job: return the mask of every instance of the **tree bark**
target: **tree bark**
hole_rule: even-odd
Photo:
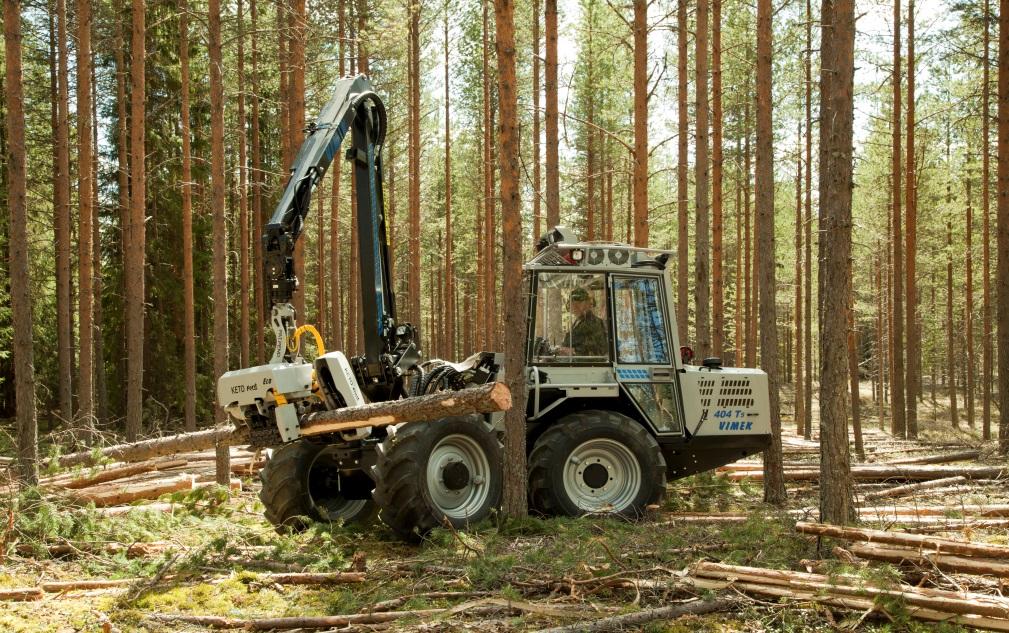
[[[723,246],[723,154],[722,141],[723,133],[721,37],[722,0],[712,0],[713,25],[712,32],[712,222],[712,353],[721,358],[725,357]]]
[[[237,112],[238,161],[239,243],[239,291],[240,295],[239,330],[239,362],[242,367],[248,367],[250,358],[250,303],[249,238],[248,163],[248,155],[246,125],[245,86],[245,45],[244,8],[242,0],[238,0],[237,5]]]
[[[179,49],[181,109],[182,163],[182,215],[184,326],[184,382],[185,400],[184,409],[185,429],[190,432],[196,430],[196,350],[192,215],[191,135],[190,122],[190,103],[189,88],[190,84],[188,24],[188,0],[179,0]]]
[[[806,0],[806,48],[804,56],[805,86],[805,172],[804,176],[805,186],[805,215],[804,292],[805,298],[804,315],[805,329],[804,336],[805,362],[804,407],[803,436],[807,439],[811,439],[812,431],[812,410],[813,358],[812,333],[813,328],[812,313],[812,279],[813,275],[812,250],[812,120],[811,112],[812,104],[812,22],[813,21],[811,0]]]
[[[648,2],[644,0],[634,0],[633,32],[634,66],[634,235],[634,246],[647,247],[649,239],[648,230],[648,80],[647,55],[648,51],[647,38],[648,31],[647,16]]]
[[[982,114],[981,118],[982,146],[982,167],[983,249],[983,299],[982,388],[982,439],[986,441],[991,439],[991,415],[993,355],[992,345],[991,290],[990,180],[990,0],[985,0],[982,72]]]
[[[285,164],[285,168],[290,166],[304,140],[305,116],[305,79],[306,5],[305,0],[291,0],[290,24],[291,28],[289,68],[290,72],[289,94],[290,146],[290,160]],[[293,302],[297,315],[303,319],[307,318],[305,303],[305,294],[306,284],[304,251],[306,240],[302,239],[296,243],[294,261],[296,277],[300,280],[293,297]]]
[[[214,334],[214,354],[213,367],[215,377],[219,377],[229,370],[229,342],[227,264],[227,233],[225,209],[224,121],[223,86],[223,67],[221,45],[221,8],[219,0],[210,0],[208,8],[209,18],[209,42],[211,105],[211,177],[213,228],[212,232],[213,248],[213,282],[214,304],[213,322]],[[227,445],[217,443],[217,481],[226,486],[230,478],[230,471]],[[219,425],[226,422],[227,414],[219,402],[214,416]]]
[[[973,298],[973,250],[972,245],[973,215],[972,184],[970,174],[965,178],[966,188],[966,204],[965,251],[965,292],[966,298],[964,332],[966,348],[966,357],[965,370],[966,376],[964,405],[968,426],[973,429],[975,425],[974,406],[974,394],[975,388],[974,371],[975,357],[974,353],[973,320],[974,303]]]
[[[509,517],[517,518],[527,515],[526,485],[526,386],[524,355],[527,312],[524,299],[522,267],[522,226],[519,190],[519,125],[517,100],[514,7],[512,0],[495,0],[495,9],[499,127],[498,134],[503,254],[503,289],[506,374],[514,406],[505,412],[505,461],[510,465],[505,471],[502,511]]]
[[[1009,0],[1000,0],[999,23],[998,101],[997,204],[997,263],[996,278],[998,350],[1009,350]],[[1001,454],[1009,454],[1009,353],[998,353],[999,431],[999,449]]]
[[[920,336],[917,331],[917,296],[916,273],[917,233],[917,181],[915,171],[915,33],[914,0],[908,0],[908,41],[906,155],[906,268],[906,348],[907,352],[906,367],[906,426],[908,438],[916,438],[918,433],[917,408],[921,377],[921,365]]]
[[[540,0],[532,0],[532,51],[533,55],[532,64],[532,97],[533,103],[532,126],[533,193],[533,240],[537,241],[543,234],[543,223],[541,197],[541,125],[540,121],[541,85],[541,40],[540,21],[541,17]],[[466,353],[471,353],[470,349],[464,345]]]
[[[907,432],[905,395],[904,334],[903,285],[904,281],[902,223],[902,197],[901,124],[901,62],[900,23],[901,19],[900,0],[894,0],[894,32],[892,84],[893,92],[892,146],[893,206],[893,271],[892,304],[893,326],[891,330],[893,357],[891,432],[898,437],[905,437]]]
[[[449,6],[446,2],[444,29],[444,61],[445,101],[444,105],[445,125],[445,146],[444,153],[445,185],[445,239],[444,262],[445,273],[444,294],[444,315],[445,319],[444,336],[444,353],[447,358],[455,358],[456,348],[456,334],[455,295],[454,282],[455,274],[453,256],[452,189],[451,160],[450,90],[449,23]]]
[[[95,182],[92,166],[91,95],[91,3],[86,0],[77,0],[77,92],[78,194],[79,220],[78,240],[79,292],[79,360],[78,415],[85,427],[89,429],[93,428],[95,411],[93,375],[94,355],[93,305],[94,304],[92,267],[93,257],[93,234],[92,225],[94,213],[92,194]],[[131,323],[128,312],[127,324],[128,334]],[[128,269],[127,274],[131,276],[132,270]],[[131,293],[127,295],[128,302],[131,297]]]
[[[14,378],[16,395],[17,467],[20,478],[26,484],[35,484],[38,479],[38,435],[35,390],[32,303],[29,262],[27,202],[25,124],[22,77],[22,47],[21,6],[19,0],[4,0],[4,39],[7,151],[7,205],[10,211],[8,252],[13,333]]]
[[[545,38],[546,42],[545,79],[545,140],[546,146],[545,159],[546,181],[547,231],[560,224],[559,168],[558,93],[558,17],[557,0],[545,0]]]
[[[409,142],[410,150],[409,173],[409,207],[410,211],[409,234],[410,267],[408,279],[409,316],[419,329],[421,324],[420,231],[420,92],[419,84],[420,80],[420,8],[419,4],[411,3],[409,9],[410,15],[409,36],[410,57],[409,72],[411,79],[408,105],[409,111]]]
[[[952,228],[952,222],[947,221],[947,258],[946,293],[947,297],[946,310],[947,352],[947,377],[949,390],[951,423],[953,427],[959,427],[959,418],[957,405],[956,378],[956,351],[954,347],[953,294]]]
[[[252,76],[251,81],[251,149],[252,215],[253,231],[252,236],[253,260],[252,265],[254,284],[255,307],[253,311],[256,327],[254,335],[256,347],[256,364],[265,363],[265,321],[267,317],[265,294],[262,243],[262,231],[266,220],[263,213],[263,191],[264,173],[262,169],[262,147],[260,133],[260,88],[259,63],[258,0],[250,0]]]
[[[795,223],[795,296],[794,319],[796,324],[794,345],[795,361],[794,403],[796,431],[797,435],[802,435],[804,427],[804,373],[803,298],[803,271],[802,249],[803,245],[802,194],[802,177],[803,173],[802,150],[802,121],[798,126],[798,140],[796,168],[796,200]]]
[[[860,389],[858,353],[859,348],[857,323],[855,313],[856,304],[852,266],[852,259],[849,257],[847,274],[848,280],[846,316],[847,320],[847,345],[848,373],[850,384],[850,410],[855,447],[856,458],[860,461],[865,461],[865,453],[862,432],[860,413]]]
[[[771,423],[771,444],[763,453],[765,474],[764,483],[764,500],[777,506],[785,503],[786,495],[782,471],[781,426],[779,397],[778,334],[776,315],[776,254],[774,228],[775,221],[774,200],[774,161],[772,107],[772,53],[771,0],[757,0],[757,86],[756,99],[757,133],[756,170],[755,178],[758,221],[758,256],[760,303],[761,364],[768,377]]]
[[[695,70],[696,121],[695,148],[695,206],[696,210],[695,241],[696,245],[694,266],[695,282],[695,344],[698,358],[702,359],[711,355],[710,309],[710,237],[709,166],[708,72],[708,0],[698,0],[696,13]]]
[[[677,161],[677,214],[678,218],[677,257],[677,304],[676,309],[679,341],[681,345],[687,345],[689,338],[689,298],[688,189],[688,114],[687,110],[688,90],[688,45],[687,0],[677,0],[677,20],[678,74],[677,93],[678,138]]]
[[[99,450],[89,450],[63,455],[56,458],[56,463],[62,468],[79,465],[88,466],[94,465],[97,459],[106,459],[127,462],[137,462],[159,457],[194,451],[201,451],[212,447],[220,441],[230,445],[238,444],[247,441],[248,429],[224,426],[190,433],[173,435],[130,443],[110,446]]]
[[[821,101],[820,112],[820,256],[823,281],[820,375],[820,431],[821,453],[820,478],[820,514],[823,521],[844,525],[856,520],[852,489],[845,395],[845,316],[848,263],[851,251],[851,230],[853,109],[854,47],[855,24],[853,0],[823,0],[821,16],[821,45],[822,67],[833,72],[822,72],[820,82]]]
[[[70,211],[69,118],[67,31],[67,19],[66,0],[56,0],[56,28],[57,58],[54,62],[56,93],[53,105],[56,114],[54,134],[55,139],[54,228],[56,247],[56,275],[58,383],[57,399],[60,417],[66,420],[72,420],[72,377],[74,364],[72,306]]]

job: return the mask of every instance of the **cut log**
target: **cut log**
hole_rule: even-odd
[[[314,585],[360,583],[366,581],[366,574],[359,572],[344,572],[314,573],[307,572],[303,573],[284,573],[264,574],[257,577],[254,582],[265,584],[298,585]]]
[[[940,523],[923,524],[903,528],[904,531],[910,533],[932,533],[958,531],[970,529],[970,530],[1000,528],[1009,528],[1009,519],[950,519]]]
[[[960,573],[996,576],[1002,578],[1009,578],[1009,561],[967,557],[941,554],[934,551],[921,550],[895,546],[855,543],[848,548],[851,553],[860,558],[884,561],[898,564],[907,563],[922,566],[934,566],[942,570]]]
[[[106,516],[118,516],[134,512],[159,512],[170,513],[179,508],[179,504],[168,502],[161,502],[138,505],[121,505],[106,507],[96,507],[95,511],[99,514]]]
[[[35,587],[30,588],[13,588],[0,590],[0,601],[30,601],[42,599],[44,594],[41,588]]]
[[[229,444],[239,444],[247,440],[248,429],[228,427],[154,438],[134,443],[116,445],[95,451],[87,451],[63,455],[58,458],[58,466],[65,467],[81,464],[88,465],[95,463],[96,452],[101,458],[133,462],[190,451],[197,451],[214,447],[219,438],[225,438]]]
[[[947,517],[952,511],[964,516],[981,517],[1009,517],[1009,504],[950,504],[948,505],[891,506],[874,506],[860,508],[860,515],[865,518],[871,518],[875,516],[885,519],[895,516],[930,516]]]
[[[50,545],[42,548],[52,557],[72,557],[84,553],[90,554],[97,553],[114,554],[125,553],[128,558],[141,558],[159,555],[171,548],[172,544],[168,542],[160,541],[159,542],[139,543],[126,544],[122,543],[66,543]],[[25,543],[17,545],[16,550],[19,555],[26,556],[33,556],[39,549],[35,547]]]
[[[42,591],[49,593],[58,593],[77,590],[90,590],[116,588],[130,585],[138,581],[136,579],[100,579],[96,580],[84,580],[62,581],[46,582],[41,584]]]
[[[451,416],[491,413],[508,410],[511,406],[511,393],[504,383],[495,382],[473,388],[390,401],[373,403],[358,407],[351,407],[310,414],[301,420],[301,435],[306,436],[324,434],[372,426],[382,426],[410,422],[429,421]]]
[[[659,620],[671,621],[686,615],[699,615],[732,610],[739,604],[736,600],[725,598],[710,600],[695,600],[685,603],[672,605],[604,618],[588,622],[581,622],[570,625],[538,630],[536,633],[563,633],[615,631],[624,630],[629,627],[635,627]]]
[[[925,589],[904,585],[893,587],[878,587],[853,578],[849,579],[781,570],[770,570],[722,565],[703,563],[694,572],[700,582],[699,587],[716,589],[724,587],[726,583],[741,591],[760,595],[798,599],[854,609],[884,612],[886,603],[891,599],[903,602],[909,615],[926,620],[954,622],[1009,632],[1009,599],[975,593]],[[889,598],[885,602],[878,598]]]
[[[930,480],[961,475],[968,479],[1000,478],[1009,476],[1009,467],[991,466],[898,465],[881,465],[859,464],[851,467],[852,479],[864,481],[903,480]],[[820,476],[819,469],[785,470],[784,475],[785,481],[818,481]],[[741,480],[746,479],[763,480],[763,470],[729,473],[725,475],[731,480]]]
[[[380,624],[410,617],[425,618],[447,613],[450,609],[425,609],[423,610],[376,612],[372,613],[328,616],[305,616],[247,619],[241,619],[216,616],[173,614],[148,614],[147,619],[165,623],[180,623],[219,629],[238,629],[258,631],[346,627],[368,624]],[[493,605],[468,609],[470,614],[482,614],[499,611],[501,607]]]
[[[144,473],[153,472],[183,466],[188,462],[184,459],[177,459],[173,460],[152,460],[105,469],[88,475],[80,476],[61,482],[53,481],[48,483],[49,487],[65,489],[80,489]]]
[[[149,483],[139,484],[126,484],[117,486],[85,489],[74,491],[72,495],[73,500],[79,503],[91,502],[97,507],[117,506],[131,503],[138,500],[155,499],[164,494],[192,490],[195,484],[195,476],[185,474],[166,480],[157,480]]]
[[[897,532],[840,526],[818,523],[798,522],[795,527],[798,532],[848,540],[927,549],[942,554],[953,554],[966,556],[1009,560],[1009,546],[965,541]]]
[[[958,474],[957,476],[937,479],[917,483],[898,486],[884,490],[868,493],[863,496],[866,501],[887,498],[897,498],[912,495],[917,492],[928,489],[941,488],[953,484],[963,483],[968,480],[964,477]]]
[[[966,450],[953,453],[925,456],[911,457],[888,461],[890,465],[937,464],[941,464],[972,460],[977,460],[980,456],[980,450]]]

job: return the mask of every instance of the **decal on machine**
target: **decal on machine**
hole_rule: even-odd
[[[748,431],[752,430],[753,422],[744,420],[741,418],[751,417],[755,417],[752,413],[748,413],[742,410],[737,409],[735,410],[718,410],[714,412],[713,417],[719,420],[719,431]]]

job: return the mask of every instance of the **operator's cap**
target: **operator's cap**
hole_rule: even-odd
[[[570,295],[570,301],[587,301],[591,299],[589,292],[584,288],[580,287],[573,290]]]

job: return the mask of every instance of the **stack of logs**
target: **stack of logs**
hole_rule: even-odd
[[[873,613],[891,614],[894,604],[909,616],[928,621],[945,622],[998,631],[1009,631],[1009,598],[964,590],[959,587],[983,584],[979,579],[957,583],[958,590],[922,587],[922,582],[935,576],[936,572],[983,576],[991,585],[991,579],[1009,579],[1009,546],[890,531],[844,527],[818,523],[799,522],[795,527],[799,533],[853,542],[846,550],[835,546],[834,553],[850,563],[866,565],[870,560],[896,564],[914,584],[901,581],[886,583],[846,574],[832,575],[701,562],[692,568],[689,581],[698,588],[717,590],[730,587],[741,592],[757,596],[817,603],[831,607],[862,612],[863,618]]]

